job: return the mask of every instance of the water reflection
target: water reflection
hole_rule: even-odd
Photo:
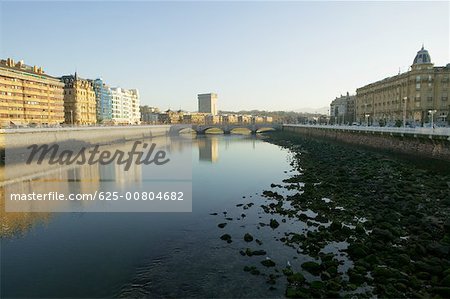
[[[256,193],[261,192],[261,187],[281,179],[286,168],[286,152],[253,136],[198,136],[192,142],[193,148],[184,144],[166,144],[165,148],[173,153],[188,151],[192,158],[193,196],[193,213],[2,213],[2,220],[8,232],[2,232],[2,277],[2,297],[128,297],[234,297],[238,296],[267,297],[267,285],[256,277],[249,277],[242,269],[247,260],[236,256],[235,246],[249,246],[241,243],[243,219],[238,220],[243,210],[235,206],[243,201],[243,197],[259,206]],[[41,169],[41,173],[22,170],[24,179],[11,183],[25,191],[32,190],[34,182],[59,183],[62,191],[68,191],[68,182],[77,183],[80,189],[87,191],[110,184],[132,189],[146,184],[144,179],[152,169],[146,166],[133,168],[124,176],[122,170],[114,165],[92,166],[82,168]],[[233,231],[234,242],[229,245],[218,238],[224,232],[217,228],[217,222],[227,221],[209,213],[226,211],[236,220],[229,223],[226,229]],[[264,241],[264,249],[275,245],[276,231],[259,231],[256,225],[249,224],[246,230],[256,236],[269,233]],[[253,223],[264,221],[255,209],[248,209],[245,217]],[[278,254],[291,255],[291,248],[283,248]],[[282,296],[282,288],[269,294],[276,297]],[[5,198],[2,192],[2,206]],[[37,285],[35,277],[40,277]]]
[[[142,184],[143,176],[142,165],[132,164],[128,171],[124,170],[125,165],[119,165],[115,163],[104,165],[99,164],[76,166],[62,166],[45,164],[31,167],[22,163],[0,167],[0,174],[3,179],[0,183],[0,203],[2,207],[1,214],[2,226],[1,237],[10,237],[23,234],[37,223],[51,218],[51,213],[41,211],[49,210],[49,205],[61,205],[61,202],[41,202],[37,204],[31,201],[19,210],[23,212],[5,212],[6,197],[11,193],[29,194],[33,192],[38,193],[46,193],[49,189],[56,193],[92,193],[101,189],[102,185],[112,181],[117,188],[124,190],[128,186]],[[195,137],[192,142],[198,149],[198,161],[214,163],[218,162],[220,143],[224,145],[223,150],[228,150],[231,143],[250,143],[254,151],[257,139],[250,137],[240,137],[236,136],[229,138],[221,136],[208,135]],[[186,145],[182,142],[172,142],[168,139],[163,139],[163,148],[169,153],[178,153],[186,150]],[[130,147],[130,142],[108,145],[112,151],[117,150],[127,151]],[[89,201],[80,201],[77,205],[89,205]],[[157,139],[160,144],[162,139]],[[64,203],[68,205],[74,203]]]
[[[199,152],[199,160],[214,163],[218,161],[219,155],[219,144],[218,137],[214,136],[209,136],[202,138],[198,138],[197,141]]]

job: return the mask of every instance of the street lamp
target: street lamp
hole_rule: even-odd
[[[434,129],[433,118],[434,114],[438,111],[436,110],[430,110],[428,111],[431,116],[431,126],[432,130]]]
[[[366,125],[368,128],[368,122],[370,114],[365,114],[366,121]]]
[[[403,126],[405,129],[406,125],[406,109],[407,99],[409,98],[405,97],[403,99],[404,103],[403,112]]]

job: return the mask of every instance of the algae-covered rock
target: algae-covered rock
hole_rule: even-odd
[[[292,274],[287,277],[288,282],[292,284],[293,283],[301,283],[305,282],[305,278],[304,277],[301,273],[297,272]]]
[[[301,267],[310,273],[314,275],[318,275],[319,274],[321,270],[321,266],[317,263],[312,261],[310,261],[302,264]]]
[[[265,266],[266,267],[273,267],[277,264],[270,259],[266,259],[266,260],[261,261],[261,264]]]
[[[245,253],[248,256],[255,256],[253,255],[258,256],[265,255],[267,254],[266,251],[262,250],[256,250],[254,251],[249,248],[246,248]]]
[[[450,287],[450,273],[449,275],[445,276],[441,281],[440,283],[441,285],[446,287]]]
[[[246,242],[250,242],[253,241],[253,236],[251,234],[247,233],[244,235],[244,239]]]
[[[279,225],[278,221],[274,219],[270,219],[270,226],[272,229],[276,229]]]
[[[229,234],[225,234],[221,236],[220,239],[226,241],[228,242],[226,243],[231,243],[232,241],[231,236]]]
[[[285,296],[288,298],[307,298],[311,297],[311,296],[308,289],[304,288],[288,287],[286,290]]]

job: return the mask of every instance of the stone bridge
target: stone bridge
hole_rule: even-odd
[[[200,125],[196,124],[185,124],[176,125],[171,127],[171,133],[178,133],[182,130],[188,129],[192,129],[194,131],[198,134],[205,134],[208,129],[218,129],[222,130],[226,134],[231,134],[231,131],[235,129],[248,129],[253,134],[260,132],[272,130],[282,130],[282,124],[270,123],[259,123],[253,124],[245,123],[243,124],[204,124]]]

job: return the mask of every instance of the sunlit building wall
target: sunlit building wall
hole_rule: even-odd
[[[406,122],[419,125],[430,121],[431,116],[429,111],[432,111],[435,123],[439,123],[444,124],[448,123],[448,116],[450,108],[449,91],[450,64],[439,67],[435,67],[427,50],[423,48],[418,52],[409,71],[401,74],[378,81],[357,89],[356,102],[356,117],[359,122],[395,124],[395,122],[400,123],[405,118]]]
[[[134,89],[125,89],[119,87],[115,88],[111,88],[112,96],[112,121],[117,124],[140,124],[141,114],[139,109],[140,105],[140,99],[138,90]]]
[[[57,78],[47,75],[41,67],[24,65],[23,60],[15,63],[13,59],[9,58],[5,60],[0,60],[0,126],[16,125],[41,124],[55,125],[64,122],[64,112],[63,89],[64,84]]]
[[[99,79],[92,80],[92,82],[96,98],[97,118],[97,122],[103,124],[112,122],[112,94],[109,86],[105,84],[103,80],[99,78]]]
[[[91,125],[97,123],[97,119],[96,96],[91,81],[78,77],[76,71],[74,75],[70,75],[62,76],[61,79],[64,84],[64,107],[65,121],[67,124],[82,125]]]

